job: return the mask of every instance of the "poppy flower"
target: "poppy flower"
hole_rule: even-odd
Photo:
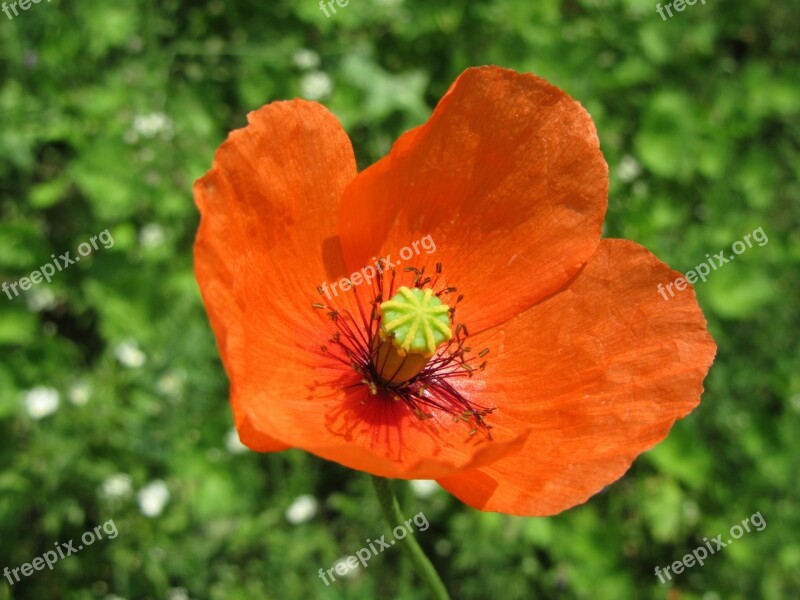
[[[656,287],[680,275],[632,241],[600,238],[607,205],[608,173],[592,119],[579,103],[541,78],[495,67],[469,68],[453,83],[426,123],[402,135],[384,158],[358,173],[350,140],[335,117],[319,103],[297,100],[271,103],[249,114],[249,125],[233,132],[217,151],[211,170],[195,183],[194,194],[202,217],[195,245],[195,271],[230,385],[230,399],[240,440],[253,450],[271,452],[297,447],[354,469],[387,478],[434,479],[462,501],[478,509],[524,515],[550,515],[583,502],[625,473],[636,456],[664,439],[674,422],[697,406],[716,348],[691,288],[666,302]]]

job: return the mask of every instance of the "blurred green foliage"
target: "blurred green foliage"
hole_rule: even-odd
[[[120,536],[99,542],[12,587],[0,580],[0,598],[96,599],[425,598],[412,572],[394,548],[327,589],[316,574],[387,531],[365,477],[298,451],[266,456],[242,451],[232,441],[226,382],[194,281],[190,248],[198,220],[189,190],[229,131],[244,124],[247,111],[273,100],[301,96],[318,98],[337,113],[353,140],[361,168],[382,156],[401,132],[424,121],[438,98],[467,65],[496,64],[545,77],[580,100],[594,117],[612,177],[606,235],[634,239],[683,272],[761,226],[770,239],[696,286],[719,350],[701,406],[622,479],[585,505],[553,518],[518,518],[472,511],[441,490],[422,498],[398,482],[406,513],[424,512],[432,526],[418,537],[458,599],[591,598],[782,599],[800,596],[800,545],[798,299],[800,272],[800,9],[794,0],[697,3],[665,22],[645,0],[460,0],[439,4],[422,0],[354,0],[327,19],[316,1],[85,1],[34,4],[11,21],[0,15],[0,280],[11,282],[107,228],[116,242],[13,301],[0,297],[0,568],[22,564],[112,518]],[[769,524],[663,586],[653,573],[758,510]],[[143,514],[136,495],[155,479],[165,481],[170,496],[158,517]],[[304,493],[319,499],[318,512],[306,522],[289,523],[285,511]],[[59,409],[45,417],[52,394],[38,385],[58,392]]]

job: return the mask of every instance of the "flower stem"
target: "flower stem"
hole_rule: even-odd
[[[433,598],[437,600],[450,600],[450,597],[438,573],[417,542],[412,536],[407,536],[400,545],[415,569],[427,586]],[[391,480],[371,475],[373,486],[387,522],[392,528],[403,524],[405,520],[391,486]]]

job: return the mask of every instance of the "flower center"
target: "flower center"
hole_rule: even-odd
[[[407,286],[395,287],[399,275],[395,269],[385,270],[383,262],[378,262],[378,277],[372,281],[371,288],[362,292],[351,284],[357,310],[355,314],[324,302],[312,303],[315,309],[325,311],[336,331],[319,350],[356,375],[341,387],[346,390],[364,386],[368,392],[362,402],[404,402],[419,420],[432,418],[435,410],[452,415],[454,424],[468,424],[470,437],[481,431],[488,440],[492,440],[491,427],[485,420],[496,408],[480,405],[463,395],[458,380],[470,377],[485,370],[488,347],[474,355],[466,343],[469,334],[464,323],[456,323],[456,311],[464,295],[459,294],[450,305],[440,300],[442,296],[450,297],[458,290],[454,287],[437,286],[442,272],[442,264],[437,262],[435,274],[428,276],[425,268],[406,267],[401,277],[414,280]],[[326,295],[323,287],[318,287],[319,296]]]
[[[421,289],[402,286],[391,299],[379,305],[381,324],[373,343],[372,360],[379,378],[387,385],[399,385],[413,378],[426,366],[441,343],[448,341],[452,338],[450,314],[451,309],[436,296],[431,288]]]

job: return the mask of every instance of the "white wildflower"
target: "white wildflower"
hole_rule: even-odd
[[[157,223],[150,223],[143,226],[139,233],[138,239],[141,246],[145,248],[154,248],[162,245],[166,239],[165,231],[161,225]]]
[[[638,177],[641,172],[641,167],[638,161],[632,156],[626,155],[621,158],[617,171],[617,175],[621,181],[627,183],[632,181]]]
[[[165,482],[161,480],[154,480],[138,492],[137,497],[140,510],[143,515],[151,518],[158,517],[162,512],[170,497],[169,491]]]
[[[170,134],[172,130],[172,120],[164,114],[159,112],[155,112],[143,115],[137,115],[134,119],[132,125],[132,130],[137,134],[147,138],[154,138],[160,134]]]
[[[108,477],[101,485],[101,492],[103,496],[109,499],[123,499],[129,497],[132,491],[131,478],[128,474],[118,473]]]
[[[293,55],[293,61],[296,66],[301,69],[312,69],[317,67],[320,63],[320,57],[315,51],[304,48],[300,48]]]
[[[285,517],[289,523],[295,525],[307,522],[316,515],[318,508],[318,502],[313,496],[306,494],[298,497],[287,509],[285,513]]]
[[[236,429],[235,428],[231,428],[226,435],[225,442],[226,449],[232,454],[240,454],[245,453],[250,449],[242,443]]]
[[[134,341],[126,341],[117,345],[114,350],[115,356],[122,365],[129,368],[138,368],[142,366],[146,363],[146,355],[139,349],[138,344]]]
[[[413,492],[418,498],[423,499],[427,498],[434,494],[439,487],[440,487],[436,481],[432,480],[412,480],[409,482]]]
[[[86,380],[80,380],[72,383],[70,386],[67,393],[69,401],[76,406],[85,406],[90,398],[91,394],[91,386]]]
[[[53,388],[42,386],[38,386],[24,393],[24,402],[29,416],[34,419],[41,419],[56,412],[59,405],[59,392]]]
[[[301,87],[301,95],[305,98],[311,100],[318,100],[328,96],[333,91],[333,85],[329,76],[325,73],[321,71],[312,71],[303,76],[300,83]]]

